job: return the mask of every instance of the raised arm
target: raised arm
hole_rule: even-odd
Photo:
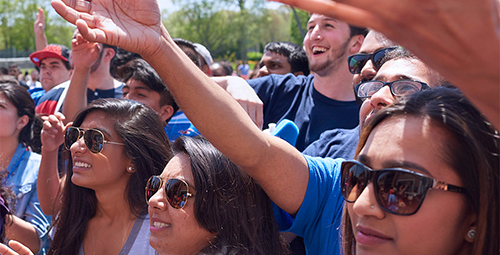
[[[21,219],[14,215],[8,215],[7,218],[5,232],[7,238],[11,240],[17,240],[23,243],[28,248],[35,253],[39,251],[41,243],[37,232],[32,224]],[[5,253],[0,253],[1,254]]]
[[[38,7],[38,13],[36,14],[36,18],[34,24],[34,30],[36,45],[36,51],[38,51],[42,50],[48,45],[47,40],[45,33],[45,17],[44,10],[40,7]]]
[[[219,86],[197,68],[192,62],[173,41],[161,23],[159,10],[155,0],[99,0],[93,0],[88,7],[78,6],[79,12],[58,0],[53,0],[53,6],[60,15],[67,20],[76,24],[81,33],[87,40],[116,45],[127,50],[141,54],[158,72],[169,88],[183,110],[199,131],[223,153],[246,172],[257,180],[274,202],[283,209],[293,215],[297,212],[305,195],[309,173],[306,161],[298,151],[283,140],[265,134],[260,131],[237,102]],[[88,15],[91,10],[94,15]]]
[[[87,105],[87,89],[92,66],[99,59],[99,48],[103,46],[93,42],[89,42],[82,37],[78,32],[72,40],[72,45],[73,73],[62,108],[62,113],[67,117],[64,121],[65,124],[73,120],[78,112]]]
[[[42,147],[41,153],[42,157],[37,182],[38,198],[43,212],[47,215],[53,215],[57,214],[60,202],[58,198],[60,190],[62,189],[62,178],[60,178],[58,170],[58,148],[63,142],[64,137],[63,136],[65,128],[63,121],[65,118],[62,114],[57,113],[54,115],[46,116],[42,117],[44,121],[41,135]]]
[[[322,14],[336,18],[358,26],[369,27],[382,33],[392,40],[399,43],[411,51],[462,91],[488,118],[496,127],[500,129],[500,32],[500,0],[430,0],[426,1],[414,0],[379,0],[374,5],[372,0],[338,0],[334,1],[318,0],[272,0],[295,6],[310,12]]]

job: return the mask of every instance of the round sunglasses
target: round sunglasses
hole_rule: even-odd
[[[175,209],[179,209],[183,208],[186,204],[189,197],[194,197],[194,195],[189,192],[189,187],[187,183],[183,180],[178,179],[174,178],[165,180],[165,181],[159,176],[151,176],[148,181],[145,189],[146,201],[148,204],[153,195],[157,193],[160,188],[165,184],[165,188],[164,189],[167,200],[171,207]]]
[[[383,87],[388,85],[393,96],[406,96],[414,94],[420,91],[425,90],[430,88],[430,86],[423,82],[405,79],[390,82],[386,82],[375,80],[362,82],[355,86],[355,91],[358,97],[363,100],[369,98]]]
[[[389,52],[394,50],[398,48],[398,46],[393,46],[395,47],[390,47],[384,48],[377,50],[370,54],[364,53],[360,53],[348,56],[347,61],[348,61],[349,71],[353,74],[360,74],[363,67],[364,67],[368,60],[372,60],[373,65],[376,70],[380,69],[380,68],[382,64],[383,57]]]
[[[341,192],[346,202],[354,203],[369,183],[372,182],[374,186],[376,200],[379,206],[386,212],[397,215],[411,215],[416,213],[422,204],[428,190],[435,189],[460,193],[466,193],[466,189],[464,188],[442,182],[416,172],[405,169],[397,168],[388,168],[377,170],[373,170],[367,166],[355,160],[351,160],[342,162],[341,169]]]
[[[86,129],[75,127],[68,127],[65,132],[64,139],[64,144],[66,149],[70,150],[70,147],[81,138],[83,137],[86,147],[93,153],[98,153],[102,151],[104,143],[105,144],[126,145],[123,143],[113,142],[104,139],[104,134],[100,130],[94,129]]]

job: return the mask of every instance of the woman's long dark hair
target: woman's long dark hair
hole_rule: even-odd
[[[464,184],[467,191],[466,198],[472,212],[476,214],[476,232],[472,250],[472,254],[479,255],[499,254],[500,218],[500,179],[499,136],[497,131],[471,103],[456,89],[442,87],[417,93],[404,102],[397,103],[382,110],[373,117],[363,130],[359,142],[356,152],[356,156],[364,146],[370,134],[376,126],[385,120],[391,118],[405,116],[411,116],[430,119],[432,125],[443,129],[448,135],[446,143],[442,145],[444,151],[442,155],[445,161],[458,175]],[[355,241],[348,212],[345,207],[343,220],[344,224],[343,231],[343,238],[344,254],[355,254]]]
[[[287,248],[280,237],[277,224],[274,217],[270,200],[264,191],[253,179],[243,172],[233,163],[204,138],[200,137],[193,138],[180,136],[173,145],[174,154],[183,153],[189,156],[194,180],[195,189],[194,214],[199,225],[210,232],[217,235],[215,242],[201,251],[201,254],[259,254],[264,255],[271,254],[275,255],[288,254]]]
[[[28,122],[21,131],[19,135],[19,142],[23,143],[27,146],[31,146],[32,136],[32,126],[35,116],[35,105],[33,100],[27,90],[20,85],[16,84],[15,82],[8,79],[4,79],[3,76],[0,80],[0,92],[16,107],[19,118],[25,115],[29,118]]]
[[[125,191],[131,212],[138,216],[147,214],[147,204],[144,198],[144,188],[148,179],[152,175],[160,175],[172,155],[169,141],[163,129],[164,125],[155,112],[142,104],[130,100],[112,99],[99,99],[90,104],[76,116],[73,126],[79,126],[90,112],[103,112],[114,121],[114,128],[123,141],[127,156],[131,158],[136,170],[131,176]],[[67,175],[62,195],[61,209],[54,222],[56,230],[54,239],[49,250],[49,254],[78,254],[83,241],[88,221],[96,215],[97,200],[94,190],[78,186],[71,182],[72,172],[72,161],[69,151],[63,156]]]

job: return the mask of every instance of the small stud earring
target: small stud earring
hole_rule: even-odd
[[[373,205],[371,205],[371,209],[374,209],[376,207]]]
[[[474,239],[475,237],[475,233],[477,232],[473,229],[472,229],[468,231],[467,235],[470,239]]]
[[[135,168],[131,166],[128,167],[128,172],[133,173],[135,172]]]

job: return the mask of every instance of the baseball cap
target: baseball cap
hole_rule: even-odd
[[[32,62],[38,67],[40,66],[40,63],[43,59],[48,58],[57,58],[62,60],[68,62],[69,57],[70,53],[69,49],[66,46],[57,44],[51,44],[47,46],[43,49],[44,50],[34,52],[29,56]]]
[[[198,43],[194,43],[195,49],[197,53],[201,56],[202,56],[205,61],[207,65],[211,65],[213,61],[212,57],[210,53],[206,47]]]

